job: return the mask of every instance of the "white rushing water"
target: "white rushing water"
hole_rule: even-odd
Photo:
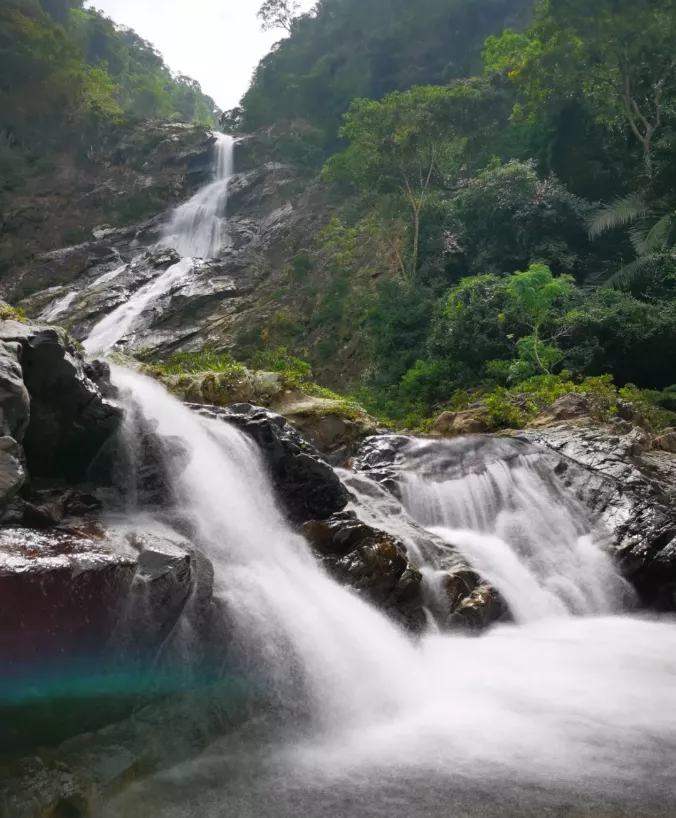
[[[183,258],[163,273],[131,295],[128,299],[96,324],[84,342],[85,351],[90,355],[103,354],[131,332],[145,310],[161,297],[188,281],[201,264],[199,260],[214,257],[220,252],[226,239],[225,214],[229,181],[233,173],[235,139],[229,136],[215,132],[215,178],[187,202],[177,208],[165,229],[158,246],[177,250]],[[127,269],[124,265],[97,279],[91,286],[96,286],[114,279]]]
[[[47,307],[40,315],[38,320],[50,322],[65,314],[69,308],[77,298],[78,293],[74,291],[68,293]]]
[[[522,594],[521,624],[501,626],[480,638],[433,634],[416,643],[380,613],[331,580],[316,563],[303,539],[292,531],[274,504],[271,487],[253,444],[225,423],[198,417],[147,378],[115,368],[114,381],[126,396],[127,409],[136,406],[161,435],[181,437],[189,455],[189,464],[173,476],[178,505],[190,518],[194,541],[207,552],[215,568],[217,593],[277,702],[310,714],[310,726],[286,735],[247,733],[227,738],[194,761],[139,784],[111,805],[106,815],[128,818],[225,818],[336,818],[486,816],[658,815],[672,789],[676,743],[676,625],[616,614],[618,577],[584,529],[587,521],[571,517],[576,504],[556,503],[523,464],[510,473],[490,474],[491,491],[471,477],[450,485],[409,488],[409,505],[432,525],[458,526],[477,539],[465,552],[491,576],[516,607]],[[449,535],[448,539],[458,543],[458,527]]]
[[[141,314],[160,297],[176,286],[184,282],[196,265],[192,258],[185,258],[169,267],[166,271],[136,292],[125,302],[102,319],[93,329],[83,344],[88,355],[101,354],[111,349],[117,342],[128,334]]]
[[[193,197],[175,210],[159,246],[174,248],[182,257],[211,258],[216,256],[224,245],[227,235],[224,217],[227,203],[228,187],[234,168],[234,149],[235,141],[232,136],[215,133],[216,171],[214,181],[203,188]]]
[[[584,508],[540,473],[537,462],[521,456],[514,464],[499,460],[488,465],[485,471],[453,480],[427,480],[411,475],[403,483],[403,502],[413,518],[458,548],[477,571],[500,590],[518,621],[538,621],[547,617],[614,613],[628,600],[628,586],[619,578],[610,557],[594,542]]]

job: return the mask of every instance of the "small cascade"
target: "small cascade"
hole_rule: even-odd
[[[184,258],[167,269],[163,274],[140,289],[131,298],[101,320],[94,328],[83,344],[86,352],[90,355],[102,354],[112,348],[117,342],[128,334],[145,309],[173,288],[184,282],[196,266],[196,262],[190,258]]]
[[[436,479],[408,473],[401,482],[402,501],[413,518],[457,548],[475,569],[501,591],[517,621],[536,621],[547,617],[605,614],[617,611],[628,601],[628,587],[618,576],[610,557],[595,540],[584,508],[547,472],[546,467],[531,455],[510,461],[498,460],[488,463],[484,469],[452,480],[444,480],[441,474]],[[449,440],[447,449],[452,449],[454,442]]]
[[[42,312],[38,318],[38,320],[49,323],[54,321],[65,314],[76,299],[79,294],[76,292],[70,292],[51,304]]]

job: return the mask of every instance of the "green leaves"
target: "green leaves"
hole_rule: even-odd
[[[507,285],[507,292],[516,304],[517,308],[524,313],[533,328],[539,328],[550,316],[557,301],[563,301],[572,295],[574,280],[571,276],[564,275],[554,279],[550,269],[544,264],[532,264],[526,272],[518,272],[511,276]]]
[[[642,146],[647,176],[652,175],[652,155],[655,136],[663,127],[665,99],[676,91],[676,60],[673,53],[673,44],[676,33],[676,4],[668,0],[539,0],[532,27],[522,36],[507,29],[500,38],[488,38],[484,55],[485,68],[490,73],[502,73],[515,83],[523,95],[525,105],[517,110],[534,120],[551,99],[568,100],[581,96],[592,105],[597,120],[611,126],[621,123]]]

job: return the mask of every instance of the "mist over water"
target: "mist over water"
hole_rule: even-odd
[[[173,476],[177,505],[189,521],[192,540],[214,563],[217,590],[240,643],[275,707],[196,758],[136,785],[107,806],[104,818],[227,818],[265,817],[344,818],[432,816],[670,815],[676,745],[676,624],[631,617],[620,610],[627,590],[597,543],[582,509],[526,463],[497,464],[470,478],[447,481],[411,475],[403,499],[411,516],[443,533],[508,599],[518,620],[479,637],[431,634],[416,642],[350,591],[335,584],[316,563],[304,540],[291,530],[275,504],[268,478],[252,443],[226,424],[199,417],[144,377],[116,368],[113,376],[129,409],[136,408],[164,435],[181,437],[190,457],[188,467]]]

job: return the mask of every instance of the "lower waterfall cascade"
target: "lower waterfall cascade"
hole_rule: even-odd
[[[670,815],[676,741],[676,624],[624,612],[626,589],[574,500],[551,492],[527,463],[490,466],[485,473],[445,482],[412,475],[403,488],[403,501],[410,515],[461,548],[471,563],[500,589],[514,610],[515,623],[499,625],[478,638],[431,631],[417,642],[371,606],[329,578],[277,508],[268,478],[253,443],[226,423],[198,416],[147,378],[115,366],[112,376],[128,414],[139,412],[159,434],[181,439],[189,458],[171,477],[177,507],[189,522],[192,539],[214,564],[216,592],[278,711],[292,713],[288,721],[265,715],[212,745],[204,754],[133,785],[104,808],[104,818],[177,818],[353,816],[569,816]]]

